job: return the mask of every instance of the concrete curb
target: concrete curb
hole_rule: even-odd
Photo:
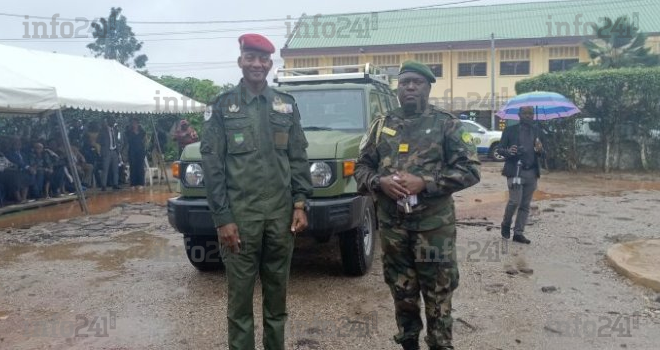
[[[606,256],[608,263],[619,273],[627,277],[636,283],[650,288],[658,292],[660,292],[660,260],[660,239],[652,239],[648,240],[640,240],[616,244],[608,249]]]

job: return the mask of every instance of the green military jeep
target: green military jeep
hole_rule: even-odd
[[[367,64],[362,66],[316,67],[313,72],[307,69],[280,69],[276,71],[275,82],[279,84],[278,88],[294,96],[300,112],[302,125],[309,144],[307,151],[314,190],[313,196],[308,201],[308,214],[309,228],[301,235],[310,235],[320,242],[326,242],[334,235],[338,235],[343,269],[348,275],[364,275],[372,265],[377,224],[375,204],[370,196],[359,195],[353,174],[361,140],[375,116],[383,114],[399,106],[397,97],[389,85],[387,75],[381,74],[376,67]],[[211,270],[221,267],[218,241],[206,201],[199,143],[186,146],[176,167],[180,180],[181,196],[168,200],[168,219],[171,225],[184,235],[186,252],[190,263],[200,270]],[[332,70],[333,74],[317,74],[324,71]]]

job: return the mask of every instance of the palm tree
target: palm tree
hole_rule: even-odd
[[[602,26],[592,24],[592,28],[597,35],[597,39],[587,40],[582,44],[587,50],[592,62],[580,64],[578,69],[591,68],[599,69],[630,67],[643,67],[656,66],[660,64],[660,59],[658,55],[650,53],[650,48],[644,47],[648,36],[646,33],[640,32],[638,27],[631,22],[628,16],[622,16],[613,21],[606,17]]]

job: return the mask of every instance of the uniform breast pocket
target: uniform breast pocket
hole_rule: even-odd
[[[256,150],[254,130],[251,120],[244,116],[238,116],[234,117],[224,118],[224,124],[227,141],[227,152],[230,154],[239,154],[251,152]]]
[[[284,150],[288,149],[288,147],[290,132],[293,122],[290,115],[275,113],[270,113],[270,122],[272,130],[273,138],[273,142],[276,149]]]

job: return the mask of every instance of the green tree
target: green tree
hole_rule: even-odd
[[[211,103],[214,97],[221,93],[229,90],[233,88],[234,84],[225,84],[221,86],[216,85],[212,80],[206,79],[199,79],[191,77],[181,78],[168,75],[158,77],[142,71],[142,74],[159,83],[196,101],[206,104]],[[191,125],[198,133],[201,138],[202,134],[203,118],[203,113],[192,113],[184,115],[178,115],[174,116],[175,120],[183,118],[189,121]],[[178,156],[178,152],[174,146],[165,154],[166,159],[174,159]]]
[[[596,39],[588,40],[584,41],[583,45],[587,50],[591,59],[591,62],[578,65],[578,69],[601,69],[631,67],[644,67],[657,66],[660,60],[658,55],[650,53],[651,49],[645,46],[648,35],[640,31],[631,21],[628,16],[622,16],[613,21],[605,16],[603,25],[591,25],[597,36]]]
[[[95,57],[101,56],[107,59],[112,59],[117,61],[126,66],[130,66],[130,60],[133,59],[133,68],[141,68],[145,67],[148,57],[144,54],[134,57],[137,52],[141,50],[143,43],[136,39],[131,27],[127,23],[126,17],[121,14],[122,9],[112,7],[108,18],[102,18],[97,22],[92,23],[94,41],[86,46],[93,52]]]
[[[154,79],[158,82],[182,94],[195,100],[206,104],[210,103],[215,96],[233,87],[233,84],[227,84],[221,87],[214,84],[214,82],[208,79],[199,79],[191,77],[181,78],[167,75]]]

